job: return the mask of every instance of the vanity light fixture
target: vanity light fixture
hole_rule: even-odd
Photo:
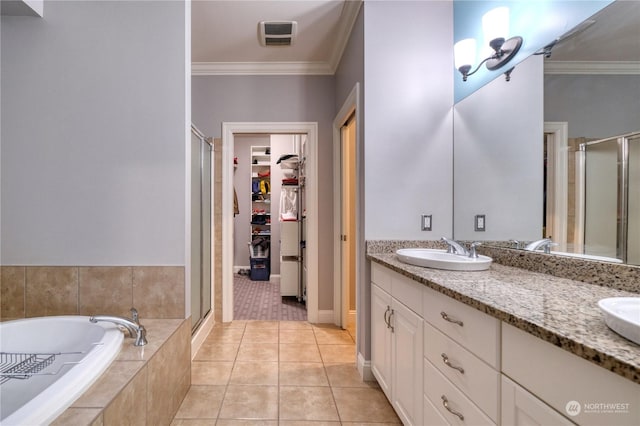
[[[476,43],[475,39],[465,39],[457,42],[454,46],[454,51],[455,65],[462,75],[463,81],[467,81],[467,77],[477,72],[484,63],[489,70],[495,70],[500,68],[506,64],[516,55],[523,43],[523,37],[517,36],[506,39],[502,36],[509,34],[509,9],[506,7],[498,7],[486,13],[482,19],[484,38],[488,40],[488,44],[493,51],[490,56],[480,62],[475,69],[471,72],[472,67],[475,62],[476,47]]]

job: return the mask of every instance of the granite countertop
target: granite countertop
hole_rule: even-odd
[[[632,381],[640,384],[640,346],[618,335],[607,327],[597,303],[602,298],[618,296],[639,296],[634,293],[498,264],[494,262],[488,271],[460,272],[423,268],[402,263],[394,253],[368,253],[367,258],[390,269],[540,338]]]

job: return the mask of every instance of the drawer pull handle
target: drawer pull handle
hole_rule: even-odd
[[[444,312],[444,311],[440,313],[443,319],[447,321],[458,325],[462,327],[463,326],[463,322],[461,321],[449,318],[449,317],[446,312]]]
[[[393,317],[394,313],[394,309],[391,309],[391,311],[389,317],[389,325],[392,333],[394,333],[394,327],[395,326],[391,325],[391,318]]]
[[[389,327],[390,329],[390,320],[387,315],[390,311],[390,306],[387,306],[387,308],[384,314],[384,321],[388,329]]]
[[[441,356],[445,365],[460,372],[462,374],[464,374],[464,369],[461,367],[452,365],[448,357],[445,353],[442,353]]]
[[[445,408],[452,414],[456,416],[462,421],[464,421],[464,417],[461,413],[456,411],[452,409],[448,406],[448,400],[445,395],[442,395],[441,397],[443,402],[442,403]]]

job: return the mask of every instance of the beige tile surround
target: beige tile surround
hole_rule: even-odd
[[[103,314],[128,316],[130,307],[134,306],[138,309],[141,318],[173,318],[180,319],[184,317],[184,267],[178,266],[2,266],[0,274],[0,317],[4,320],[31,317],[62,315],[84,315]]]
[[[149,344],[143,348],[133,347],[133,339],[125,338],[120,354],[103,375],[68,409],[53,422],[54,426],[69,425],[77,426],[84,425],[96,426],[101,425],[167,425],[171,422],[190,386],[190,341],[191,337],[190,320],[160,319],[150,319],[143,321],[148,333]]]

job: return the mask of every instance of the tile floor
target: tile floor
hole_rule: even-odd
[[[400,421],[376,382],[361,382],[355,366],[355,344],[349,332],[327,325],[312,325],[305,321],[235,321],[231,323],[215,326],[192,362],[192,385],[173,421],[172,426],[239,425],[297,425],[320,426],[329,425],[400,424]]]

